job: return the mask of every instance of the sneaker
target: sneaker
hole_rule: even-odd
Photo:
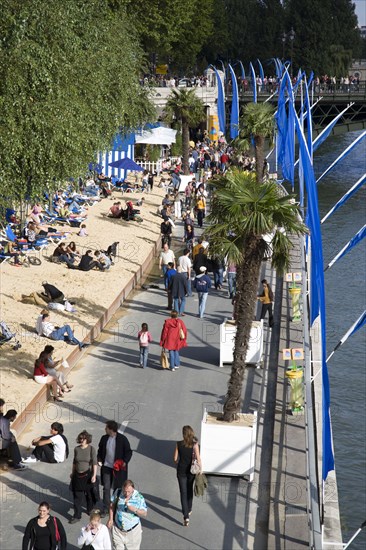
[[[23,457],[22,462],[25,463],[36,463],[37,461],[38,460],[34,457],[32,456],[28,456],[30,457],[24,458]]]
[[[171,372],[175,372],[175,368],[169,369],[171,370]]]
[[[179,366],[175,366],[175,369],[179,369]]]
[[[25,465],[18,463],[20,464],[15,464],[13,465],[13,469],[20,471],[23,471],[27,469]]]

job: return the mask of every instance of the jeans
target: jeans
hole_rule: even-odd
[[[68,325],[64,325],[63,327],[56,329],[51,333],[49,337],[54,340],[64,340],[65,333],[66,333],[68,338],[69,338],[70,342],[74,343],[80,346],[81,342],[80,341],[76,339],[70,326]]]
[[[187,293],[190,298],[192,295],[192,291],[191,280],[188,275],[188,272],[187,275]]]
[[[214,284],[216,289],[220,286],[224,285],[223,284],[223,274],[224,270],[223,268],[213,269],[214,280]]]
[[[202,318],[203,318],[205,310],[206,303],[208,295],[208,292],[200,292],[198,293],[199,307],[199,317]]]
[[[148,346],[140,346],[140,365],[144,368],[148,367],[147,366],[148,356],[148,350],[149,352]]]
[[[236,272],[229,272],[227,273],[228,285],[228,289],[230,298],[232,298],[235,296],[236,292]]]
[[[169,350],[169,360],[170,368],[171,370],[175,368],[176,366],[180,366],[180,360],[179,351],[177,350]]]
[[[184,313],[185,303],[186,299],[184,295],[183,297],[174,297],[173,301],[174,303],[174,309],[180,314]]]
[[[269,326],[272,327],[274,323],[273,318],[272,303],[268,303],[270,304],[262,304],[262,307],[260,319],[264,319],[266,315],[266,314],[268,310],[269,316]]]
[[[189,519],[189,513],[192,509],[193,499],[193,488],[195,477],[193,474],[189,473],[185,475],[183,474],[178,474],[177,477],[179,486],[181,502],[182,510],[184,519]]]
[[[204,210],[200,209],[198,209],[197,212],[197,222],[198,226],[202,228],[203,220],[205,216],[205,214]]]

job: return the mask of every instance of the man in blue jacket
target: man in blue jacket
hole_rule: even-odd
[[[196,290],[198,294],[199,306],[199,318],[203,319],[209,289],[211,288],[211,281],[210,277],[206,274],[207,268],[203,266],[199,268],[200,274],[196,276],[195,281],[194,279],[193,285]]]

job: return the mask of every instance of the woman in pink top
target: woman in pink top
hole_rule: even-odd
[[[59,396],[62,397],[64,396],[63,388],[61,384],[56,377],[49,375],[45,367],[45,363],[47,359],[47,355],[43,350],[39,357],[35,362],[34,370],[34,374],[33,376],[35,381],[40,384],[47,384],[52,388],[53,396],[54,401],[62,401],[58,396],[58,387],[59,389]]]

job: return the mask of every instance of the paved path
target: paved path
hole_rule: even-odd
[[[121,311],[121,316],[108,326],[98,344],[91,347],[83,360],[72,372],[71,379],[75,386],[63,404],[48,404],[36,413],[31,432],[23,434],[20,443],[26,447],[34,436],[47,433],[51,422],[56,420],[63,423],[72,450],[77,435],[83,428],[92,433],[95,447],[103,434],[105,420],[115,419],[129,439],[134,452],[128,472],[148,502],[148,516],[143,522],[142,550],[191,550],[195,549],[230,550],[253,548],[260,550],[274,546],[268,546],[268,530],[281,528],[282,514],[279,522],[273,525],[271,510],[273,499],[271,484],[280,482],[272,471],[278,456],[272,454],[273,429],[276,401],[285,399],[286,393],[281,379],[282,395],[277,394],[277,368],[280,332],[278,324],[272,332],[265,329],[264,369],[246,368],[243,411],[248,412],[258,411],[258,440],[254,483],[250,484],[242,479],[233,477],[209,476],[209,489],[203,498],[195,498],[189,529],[183,527],[176,473],[172,458],[176,439],[181,439],[181,427],[189,423],[200,435],[200,424],[204,408],[214,411],[221,410],[229,373],[229,365],[219,369],[219,324],[231,314],[232,307],[225,291],[211,291],[207,302],[206,319],[200,320],[197,316],[198,303],[195,296],[187,299],[187,315],[183,318],[189,330],[188,345],[181,353],[182,367],[173,373],[161,370],[159,363],[160,349],[158,344],[163,321],[167,316],[165,291],[161,288],[136,293]],[[19,550],[25,523],[36,514],[38,502],[48,500],[66,528],[71,549],[75,548],[80,526],[88,520],[85,514],[81,523],[69,526],[68,521],[72,514],[72,498],[68,489],[71,458],[65,464],[49,465],[38,463],[22,473],[9,472],[2,476],[2,502],[1,523],[3,550]],[[136,336],[142,322],[148,322],[154,341],[150,347],[149,366],[144,370],[138,367],[138,348]],[[262,275],[270,281],[275,290],[276,282],[267,266],[263,265]],[[282,320],[280,299],[275,310],[275,318]],[[292,549],[299,547],[291,536],[293,545],[285,546]],[[275,444],[282,445],[280,437]]]

